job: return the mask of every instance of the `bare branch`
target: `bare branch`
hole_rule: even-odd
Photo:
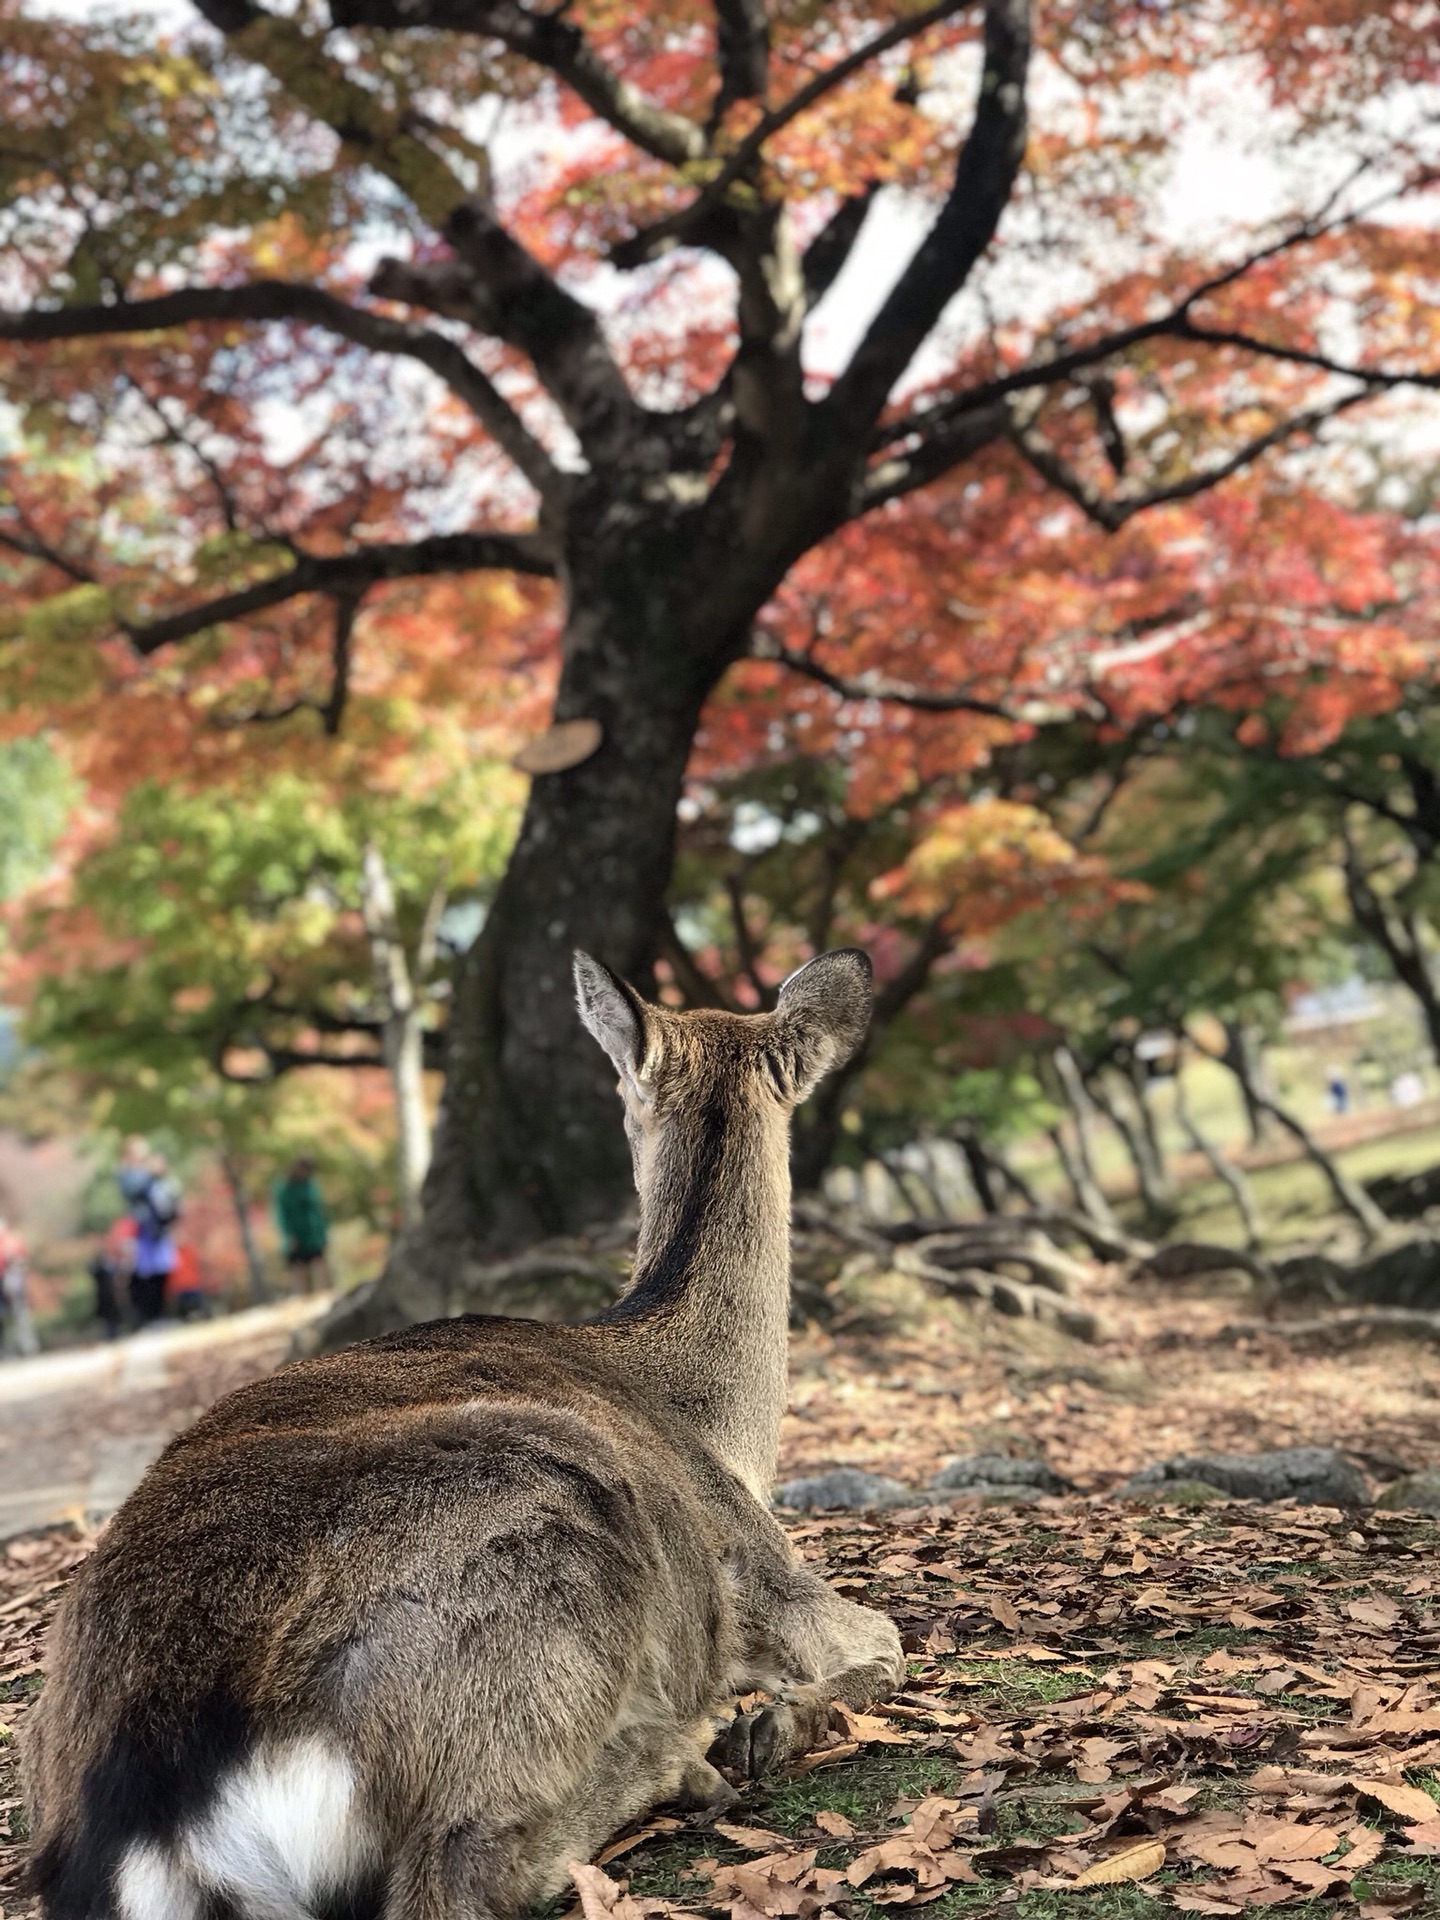
[[[550,577],[554,569],[547,544],[532,534],[472,533],[431,537],[407,544],[377,544],[334,556],[300,555],[293,566],[274,576],[179,613],[148,623],[119,622],[135,649],[146,655],[222,623],[240,619],[308,593],[357,594],[382,581],[483,569],[505,569]]]
[[[1260,435],[1253,437],[1222,462],[1194,472],[1181,481],[1127,497],[1098,495],[1053,451],[1028,432],[1018,429],[1012,434],[1013,443],[1037,473],[1066,495],[1091,519],[1108,531],[1116,531],[1132,517],[1155,506],[1198,496],[1248,467],[1266,453],[1300,435],[1316,432],[1323,424],[1371,396],[1366,388],[1335,401],[1291,416]]]
[[[315,325],[378,353],[410,358],[424,364],[467,404],[524,475],[543,495],[557,487],[560,477],[551,460],[491,382],[454,341],[423,327],[359,308],[318,287],[304,283],[264,280],[233,287],[191,287],[153,298],[99,305],[0,311],[0,340],[35,342],[152,332],[194,323],[295,321]]]
[[[965,712],[1011,720],[1020,717],[1001,702],[986,700],[964,690],[934,693],[871,671],[848,678],[824,666],[809,653],[799,654],[758,636],[750,657],[770,661],[821,685],[847,701],[881,701],[930,712]]]
[[[877,431],[874,443],[877,449],[935,429],[956,416],[985,407],[1012,394],[1060,382],[1144,343],[1161,338],[1187,339],[1200,343],[1225,345],[1366,382],[1378,388],[1440,385],[1440,372],[1355,366],[1307,350],[1259,340],[1241,331],[1208,328],[1193,319],[1194,309],[1208,298],[1239,282],[1257,267],[1298,246],[1344,228],[1391,196],[1388,192],[1360,210],[1332,216],[1333,207],[1354,175],[1331,193],[1321,207],[1276,238],[1196,284],[1160,316],[1108,333],[1011,374],[971,387],[945,401],[886,421]],[[1428,173],[1415,184],[1428,182]]]
[[[1025,90],[1030,46],[1030,0],[986,0],[983,65],[975,117],[958,159],[954,183],[940,214],[876,316],[847,368],[823,404],[836,418],[867,428],[880,414],[889,393],[989,244],[1008,201],[1023,158],[1026,134]]]
[[[963,10],[970,0],[940,0],[928,9],[895,22],[817,76],[780,107],[763,117],[743,140],[693,203],[640,231],[611,249],[612,263],[626,269],[638,266],[692,237],[712,212],[722,203],[731,186],[747,173],[772,137],[882,53]]]

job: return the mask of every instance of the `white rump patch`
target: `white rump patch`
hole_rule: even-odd
[[[116,1905],[121,1920],[198,1920],[200,1906],[198,1890],[163,1848],[152,1842],[131,1844],[122,1858],[115,1880]]]
[[[262,1750],[221,1780],[211,1811],[182,1834],[177,1848],[185,1866],[202,1885],[226,1893],[250,1920],[306,1920],[318,1899],[347,1887],[375,1859],[375,1850],[356,1815],[354,1770],[346,1757],[317,1736],[308,1736],[279,1749]],[[144,1920],[172,1920],[171,1912],[155,1909]],[[177,1911],[173,1920],[189,1920]]]

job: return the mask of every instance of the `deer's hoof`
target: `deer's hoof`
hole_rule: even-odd
[[[795,1752],[795,1726],[793,1711],[786,1705],[776,1704],[738,1715],[717,1738],[707,1756],[711,1763],[732,1778],[742,1781],[755,1780]]]

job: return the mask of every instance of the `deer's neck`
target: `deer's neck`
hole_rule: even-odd
[[[630,1291],[600,1322],[625,1333],[627,1363],[663,1393],[720,1458],[763,1501],[768,1502],[786,1399],[790,1270],[788,1128],[781,1112],[714,1102],[668,1127],[643,1178],[635,1274]]]

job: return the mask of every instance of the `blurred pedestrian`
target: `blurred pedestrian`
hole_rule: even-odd
[[[127,1215],[121,1215],[100,1242],[88,1265],[88,1271],[96,1289],[95,1317],[101,1322],[108,1340],[119,1338],[122,1322],[122,1283],[128,1281],[132,1271],[135,1234],[135,1222]]]
[[[0,1217],[0,1338],[4,1352],[19,1357],[27,1357],[39,1353],[40,1347],[30,1308],[28,1286],[27,1251],[24,1240]]]
[[[1328,1101],[1333,1112],[1341,1116],[1349,1110],[1349,1089],[1344,1070],[1336,1064],[1326,1069],[1326,1086]]]
[[[136,1228],[130,1286],[131,1302],[137,1322],[142,1326],[153,1323],[165,1314],[167,1283],[178,1261],[173,1229],[180,1213],[180,1195],[163,1155],[149,1152],[146,1142],[136,1137],[128,1145],[118,1177]]]
[[[169,1282],[169,1298],[177,1319],[209,1318],[212,1303],[205,1289],[202,1266],[195,1248],[187,1242],[178,1242],[176,1248],[176,1260]]]
[[[329,1285],[328,1244],[329,1224],[326,1209],[315,1176],[315,1163],[309,1156],[301,1156],[295,1160],[275,1191],[275,1209],[284,1245],[286,1263],[297,1272],[305,1294],[313,1292],[316,1271],[325,1287]]]

